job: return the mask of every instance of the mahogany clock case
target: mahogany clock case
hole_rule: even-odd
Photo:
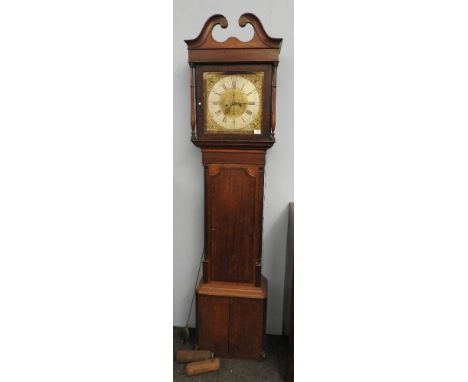
[[[266,357],[265,350],[265,340],[267,301],[266,296],[267,292],[266,281],[264,278],[262,288],[233,288],[226,289],[221,286],[200,285],[197,291],[197,342],[200,349],[211,349],[218,356],[224,357],[243,358],[262,360]]]
[[[260,287],[261,282],[262,225],[264,180],[265,150],[202,149],[202,160],[205,170],[205,260],[203,264],[203,282],[208,283],[214,281],[224,281],[251,284]]]
[[[201,149],[204,172],[204,190],[205,196],[203,277],[196,290],[196,322],[198,347],[211,350],[223,357],[249,358],[260,360],[265,358],[264,343],[266,325],[268,290],[266,278],[262,276],[262,245],[265,152],[275,143],[276,107],[276,75],[282,39],[269,37],[259,20],[254,14],[246,13],[239,17],[239,26],[252,25],[255,34],[250,41],[244,42],[232,37],[222,42],[213,39],[212,31],[215,26],[227,27],[227,19],[219,14],[211,16],[205,23],[198,37],[186,41],[190,71],[191,123],[192,142]],[[249,131],[231,130],[218,131],[208,130],[205,120],[207,93],[204,74],[208,73],[218,72],[222,75],[256,73],[263,73],[259,114],[260,126]]]
[[[273,66],[270,64],[239,64],[209,65],[199,64],[195,66],[195,86],[197,129],[196,141],[222,141],[226,142],[239,141],[270,141],[275,142],[270,133],[271,113],[271,97],[270,99]],[[243,134],[227,134],[229,133],[219,134],[207,133],[205,130],[205,101],[206,99],[205,86],[202,75],[206,72],[222,72],[226,74],[239,74],[255,72],[263,72],[264,74],[262,97],[261,134],[251,134],[247,137]]]

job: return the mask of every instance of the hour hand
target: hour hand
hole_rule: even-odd
[[[224,114],[227,114],[230,110],[233,105],[233,103],[232,103],[228,105],[225,104],[223,110]]]

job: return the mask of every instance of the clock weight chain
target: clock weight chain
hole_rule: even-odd
[[[185,327],[182,328],[180,334],[180,339],[182,344],[185,344],[188,340],[190,336],[189,330],[188,326],[191,313],[195,296],[195,290],[198,283],[202,264],[203,262],[203,258],[205,253],[205,249],[203,249],[200,260],[197,275],[195,282],[195,285],[193,289],[192,297],[190,306],[187,318]]]

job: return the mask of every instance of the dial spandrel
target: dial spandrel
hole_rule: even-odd
[[[206,131],[212,133],[244,133],[251,134],[261,129],[261,104],[264,72],[245,73],[206,72],[202,75],[205,83],[205,109]]]

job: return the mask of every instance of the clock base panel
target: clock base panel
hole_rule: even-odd
[[[196,291],[197,305],[197,321],[196,325],[197,337],[197,345],[199,349],[214,351],[215,356],[230,358],[240,358],[261,360],[265,358],[264,345],[265,341],[267,299],[267,280],[262,276],[262,282],[260,287],[245,284],[220,282],[214,283],[200,283]]]

